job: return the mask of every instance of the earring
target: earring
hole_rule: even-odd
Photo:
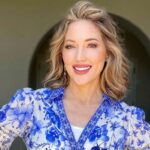
[[[65,67],[64,65],[63,76],[64,81],[68,80],[67,79],[67,72]]]
[[[63,73],[64,75],[65,78],[67,74],[65,70],[64,71]]]

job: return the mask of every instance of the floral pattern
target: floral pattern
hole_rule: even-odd
[[[78,141],[76,141],[73,133],[63,105],[64,87],[61,87],[56,89],[52,89],[44,88],[36,90],[29,88],[20,89],[16,93],[11,99],[9,103],[1,107],[0,108],[0,150],[9,150],[10,147],[14,139],[19,136],[24,140],[28,150],[125,150],[129,149],[132,150],[141,149],[146,150],[150,150],[150,125],[144,119],[144,113],[142,109],[132,106],[128,106],[125,102],[121,101],[116,101],[111,98],[107,95],[103,94],[102,102],[87,124],[79,137]]]

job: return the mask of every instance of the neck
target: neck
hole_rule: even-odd
[[[88,104],[100,102],[100,101],[102,97],[102,95],[99,84],[96,84],[99,82],[94,82],[96,83],[92,82],[94,83],[87,85],[83,85],[81,86],[76,84],[70,83],[69,85],[66,89],[65,93],[65,97],[67,97],[67,99],[71,100],[75,100],[79,102],[80,103],[84,104]]]

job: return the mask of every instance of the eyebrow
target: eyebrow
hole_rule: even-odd
[[[89,41],[94,40],[99,42],[99,40],[95,38],[89,38],[84,41]],[[65,41],[76,42],[74,40],[68,39]]]

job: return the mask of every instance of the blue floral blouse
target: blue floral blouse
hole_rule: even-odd
[[[9,103],[0,108],[0,150],[9,150],[11,144],[16,137],[19,136],[23,139],[26,145],[28,150],[128,150],[126,149],[132,150],[139,149],[146,150],[150,150],[150,125],[143,120],[144,114],[141,109],[128,105],[122,101],[115,101],[105,94],[103,94],[103,99],[102,103],[98,108],[89,121],[79,137],[78,141],[76,141],[70,124],[67,118],[64,108],[63,101],[63,97],[65,88],[62,87],[54,90],[46,88],[34,90],[30,88],[19,89],[16,93],[11,99]]]

